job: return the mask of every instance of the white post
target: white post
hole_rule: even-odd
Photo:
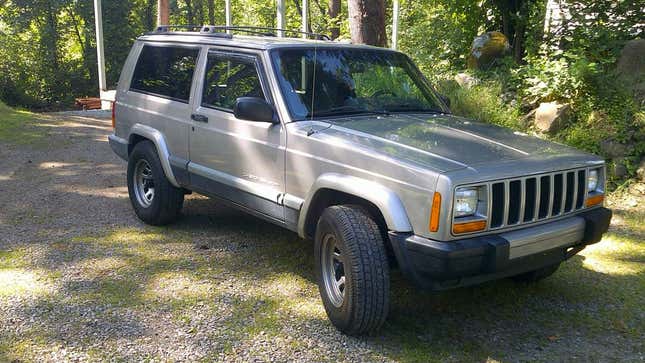
[[[225,22],[227,27],[232,25],[231,14],[231,0],[225,0]],[[228,31],[227,29],[227,33],[230,33],[229,29]]]
[[[98,68],[99,88],[100,92],[106,91],[107,89],[105,72],[104,51],[103,31],[102,22],[102,15],[101,0],[94,0],[95,22],[96,32],[97,54]]]
[[[285,0],[277,0],[277,28],[281,29],[285,29]],[[280,37],[284,37],[284,31],[278,31],[278,36]]]
[[[302,0],[302,32],[304,33],[308,32],[308,0]],[[307,34],[302,34],[302,37],[306,39],[307,38],[308,38]]]
[[[391,48],[395,50],[397,49],[398,36],[399,14],[399,0],[393,0],[393,12],[392,19],[393,17],[392,29]]]

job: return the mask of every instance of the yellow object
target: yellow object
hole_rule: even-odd
[[[457,223],[453,225],[453,233],[456,234],[460,234],[470,232],[474,232],[484,230],[486,226],[486,221],[482,220],[480,221],[476,221],[460,223]]]
[[[601,194],[599,195],[588,197],[585,203],[586,207],[591,207],[600,204],[604,201],[604,194]]]
[[[439,221],[441,205],[441,193],[435,192],[433,197],[433,201],[431,209],[430,219],[429,224],[429,228],[431,232],[437,232],[439,228]]]

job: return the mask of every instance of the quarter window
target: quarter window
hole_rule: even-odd
[[[136,65],[130,88],[134,91],[160,96],[183,102],[188,102],[196,62],[199,53],[199,49],[183,47],[173,47],[144,45]]]
[[[227,111],[232,111],[238,97],[254,97],[265,98],[261,85],[254,58],[233,57],[229,57],[213,53],[208,55],[207,67],[205,77],[202,101],[202,106],[220,109]]]

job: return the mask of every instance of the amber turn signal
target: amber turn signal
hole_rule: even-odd
[[[588,197],[585,203],[586,207],[591,207],[600,204],[604,201],[604,194],[599,194],[601,195],[597,195],[589,197]]]
[[[111,104],[111,114],[112,128],[115,129],[116,117],[115,118],[116,109],[116,101],[112,101]]]
[[[439,228],[439,223],[441,203],[441,194],[435,191],[432,204],[429,224],[429,228],[431,232],[437,232]]]
[[[486,226],[486,220],[482,220],[480,221],[476,221],[460,223],[455,223],[453,226],[453,234],[459,234],[484,230]]]

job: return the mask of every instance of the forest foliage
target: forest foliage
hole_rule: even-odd
[[[628,148],[622,161],[629,173],[633,175],[645,151],[645,114],[642,95],[643,78],[628,81],[616,73],[616,64],[622,48],[629,40],[641,38],[645,26],[642,20],[643,1],[616,0],[612,1],[572,0],[558,1],[568,18],[555,29],[545,29],[548,0],[400,0],[399,48],[411,56],[440,91],[451,97],[455,112],[486,121],[526,130],[525,115],[542,102],[556,101],[571,104],[573,111],[569,126],[552,138],[592,152],[602,153],[602,140],[612,140]],[[96,43],[94,29],[94,12],[92,0],[0,0],[0,100],[10,105],[30,109],[59,109],[71,107],[74,97],[97,96]],[[108,88],[113,88],[118,80],[120,69],[136,36],[155,28],[157,0],[103,0],[103,14]],[[466,71],[473,38],[487,31],[500,31],[508,37],[511,47],[508,56],[487,69],[467,71],[479,81],[470,88],[459,87],[453,81],[455,74]],[[170,24],[224,24],[224,0],[170,0]],[[348,3],[337,0],[310,0],[310,30],[325,33],[338,33],[339,39],[349,39]],[[232,0],[232,24],[276,27],[275,0]],[[288,29],[300,29],[300,0],[286,0]],[[385,0],[386,33],[389,39],[391,32],[392,0]]]

